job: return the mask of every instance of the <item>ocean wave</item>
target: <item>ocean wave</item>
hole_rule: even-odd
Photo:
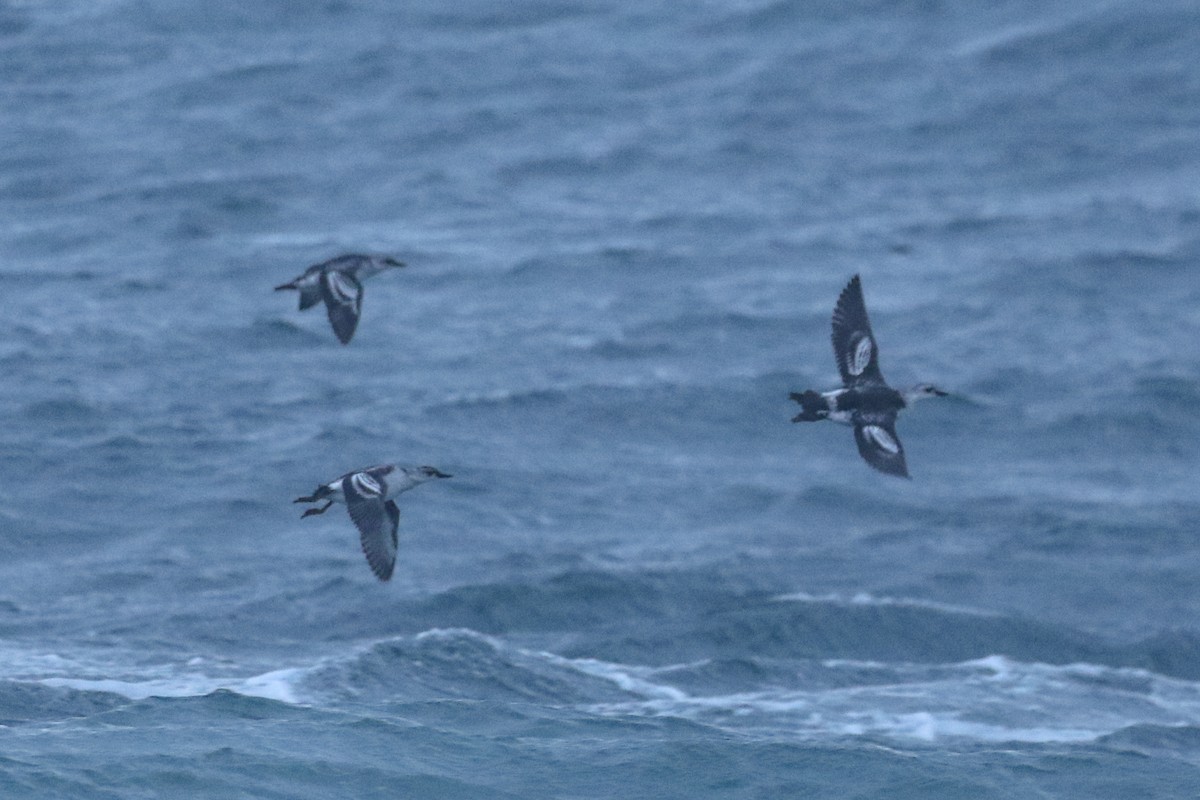
[[[207,696],[220,691],[292,704],[301,703],[292,687],[292,670],[279,670],[247,678],[214,678],[201,673],[186,672],[159,678],[108,678],[102,677],[80,678],[57,677],[41,680],[43,686],[67,689],[85,696],[109,695],[135,701],[151,698],[182,698]]]
[[[77,717],[85,717],[117,707],[124,702],[123,698],[108,692],[10,680],[2,680],[0,684],[0,727],[8,727],[37,722],[46,722]]]
[[[675,346],[665,341],[640,341],[625,339],[605,338],[588,344],[584,349],[590,354],[608,360],[640,359],[671,356],[677,353]]]
[[[361,702],[385,700],[407,702],[451,698],[564,704],[601,717],[670,717],[743,732],[765,730],[794,739],[873,737],[918,741],[1026,742],[1032,743],[1093,741],[1136,726],[1194,726],[1200,724],[1200,684],[1133,668],[1117,668],[1091,663],[1050,664],[1018,661],[998,654],[951,664],[864,663],[851,661],[789,662],[791,674],[779,664],[767,664],[765,670],[739,665],[738,672],[751,678],[735,692],[719,692],[681,685],[688,675],[712,670],[711,662],[657,666],[636,665],[525,648],[467,629],[432,629],[416,635],[380,642],[345,660],[296,674],[304,691]],[[828,677],[811,680],[814,670]]]
[[[556,405],[565,401],[568,395],[567,389],[547,387],[528,389],[498,389],[486,392],[462,392],[451,394],[447,399],[430,405],[428,410],[459,409],[469,409],[481,407],[518,407]]]
[[[1113,733],[1101,737],[1101,741],[1109,747],[1124,750],[1132,750],[1153,754],[1165,751],[1171,754],[1183,752],[1195,752],[1200,749],[1200,725],[1183,723],[1166,725],[1143,723],[1129,726]]]
[[[653,153],[645,147],[611,143],[604,147],[582,152],[573,152],[554,155],[541,155],[531,156],[506,165],[498,170],[498,175],[506,184],[519,185],[524,181],[543,181],[547,179],[583,180],[603,175],[611,177],[631,172],[641,167],[653,157]]]
[[[1182,38],[1188,38],[1195,29],[1196,15],[1194,7],[1180,3],[1173,9],[1170,3],[1150,8],[1121,4],[1112,4],[1099,10],[1092,9],[1058,17],[1047,17],[1035,23],[1013,26],[963,45],[958,52],[963,55],[981,56],[992,62],[1019,65],[1025,70],[1038,61],[1051,61],[1060,65],[1064,59],[1078,59],[1085,63],[1129,58],[1133,53],[1147,53],[1157,48],[1172,47]]]
[[[453,699],[548,704],[576,704],[618,699],[622,695],[603,680],[582,677],[554,656],[511,645],[502,639],[465,628],[434,628],[409,636],[395,637],[377,642],[347,656],[327,659],[307,669],[286,674],[287,683],[294,694],[327,702],[373,703],[382,701],[408,703]]]
[[[1144,277],[1144,270],[1152,269],[1160,271],[1174,267],[1184,268],[1191,265],[1194,260],[1191,253],[1181,249],[1168,249],[1154,250],[1125,247],[1117,247],[1112,249],[1096,250],[1088,250],[1075,255],[1069,264],[1077,270],[1099,270],[1103,272],[1106,279],[1112,280],[1118,270],[1126,270],[1126,274],[1139,280]],[[1076,276],[1087,272],[1076,272]]]
[[[7,284],[15,286],[27,285],[31,287],[44,287],[47,283],[64,282],[79,282],[88,283],[101,279],[101,273],[92,270],[75,268],[68,270],[47,269],[43,270],[8,270],[0,273],[0,278]]]
[[[79,398],[56,398],[36,401],[28,404],[22,409],[22,413],[31,420],[59,425],[83,426],[91,428],[99,423],[105,416],[104,410],[98,405]]]
[[[481,30],[491,33],[499,30],[529,28],[560,23],[590,16],[594,13],[572,3],[552,2],[548,0],[536,0],[511,7],[484,4],[472,13],[463,13],[462,8],[451,12],[440,10],[428,14],[426,23],[436,27],[452,30],[469,31]]]
[[[742,433],[755,437],[776,437],[792,411],[787,398],[788,387],[805,383],[775,370],[747,370],[745,374],[719,377],[654,366],[653,357],[643,350],[645,362],[630,370],[622,370],[619,364],[607,374],[535,387],[502,388],[481,392],[452,392],[431,400],[424,408],[431,413],[518,415],[537,413],[539,430],[547,431],[554,423],[576,431],[583,420],[594,431],[611,429],[615,435],[626,437],[632,432],[668,439],[674,446],[693,437],[697,428],[716,423],[729,435]],[[632,356],[623,354],[619,360],[626,361]]]
[[[867,606],[886,607],[895,606],[925,609],[942,613],[992,617],[1000,616],[997,612],[976,608],[939,603],[921,599],[885,596],[881,597],[865,592],[861,592],[848,596],[837,594],[813,595],[802,591],[780,595],[774,599],[780,602],[794,602],[824,604],[838,604],[854,606]]]
[[[1074,411],[1060,415],[1047,423],[1036,427],[1038,450],[1062,453],[1081,453],[1094,454],[1100,451],[1117,454],[1124,460],[1140,456],[1171,456],[1190,460],[1194,454],[1187,433],[1200,431],[1191,414],[1181,415],[1156,403],[1151,395],[1127,402],[1122,408],[1091,411]],[[1105,458],[1103,466],[1111,469],[1120,466]]]
[[[722,337],[733,334],[742,335],[757,334],[772,337],[794,337],[807,321],[797,316],[758,314],[720,309],[714,309],[709,311],[691,311],[671,317],[641,324],[633,327],[627,332],[629,336],[640,337],[653,336],[677,342],[688,334]],[[823,314],[811,318],[814,326],[827,324]]]
[[[1136,667],[1188,679],[1200,677],[1200,638],[1185,630],[1165,632],[1144,640],[1117,643],[1098,635],[1028,618],[903,597],[862,594],[817,596],[792,592],[792,601],[782,601],[779,593],[722,589],[722,582],[705,571],[618,573],[580,570],[562,573],[537,583],[499,583],[455,588],[406,606],[405,614],[414,621],[427,620],[502,636],[568,630],[587,637],[588,648],[564,653],[629,663],[676,663],[707,659],[736,659],[752,652],[758,658],[842,659],[936,663],[965,661],[999,653],[1018,660],[1063,664],[1083,661],[1117,668]]]
[[[719,15],[719,22],[711,21],[698,26],[701,31],[727,36],[732,33],[777,34],[797,26],[828,18],[840,18],[848,12],[863,11],[870,9],[881,10],[881,5],[873,0],[858,0],[852,3],[802,2],[795,0],[752,0],[730,5],[730,10]],[[908,7],[909,3],[886,4],[886,9]]]
[[[585,717],[677,719],[740,733],[766,733],[789,740],[822,741],[862,737],[906,742],[1069,743],[1111,739],[1159,747],[1167,733],[1200,727],[1200,682],[1166,676],[1146,669],[1087,662],[1052,664],[993,654],[957,662],[927,663],[870,660],[751,657],[651,665],[564,654],[466,628],[433,628],[411,635],[392,637],[301,665],[244,674],[231,664],[195,659],[185,663],[120,668],[56,657],[21,659],[23,673],[53,672],[0,683],[0,725],[97,714],[137,701],[234,695],[315,708],[415,706],[452,700],[560,708]]]
[[[978,742],[1069,743],[1091,741],[1138,726],[1193,726],[1200,722],[1200,684],[1166,678],[1137,669],[1118,669],[1092,664],[1052,665],[1020,662],[998,655],[955,664],[930,666],[869,664],[873,671],[886,673],[888,679],[862,685],[839,685],[831,688],[781,687],[714,695],[687,694],[669,687],[651,687],[634,672],[616,665],[605,665],[601,671],[588,661],[576,664],[583,671],[603,674],[643,695],[645,699],[591,707],[596,714],[615,715],[675,716],[737,730],[768,730],[798,738],[877,737],[928,742],[954,740]],[[827,662],[828,669],[860,669],[856,662]]]
[[[311,326],[307,327],[297,322],[279,317],[265,318],[256,319],[251,325],[242,327],[240,339],[257,347],[290,347],[299,346],[310,347],[328,344],[327,330],[318,331]]]
[[[1185,415],[1200,406],[1200,381],[1192,377],[1185,378],[1173,375],[1156,375],[1139,378],[1136,383],[1136,395],[1145,407],[1157,409],[1165,415]],[[1171,418],[1177,423],[1179,416],[1175,416]]]
[[[291,689],[295,670],[282,669],[249,676],[213,674],[232,671],[228,664],[212,664],[199,657],[187,663],[114,664],[83,653],[73,656],[33,652],[10,646],[0,651],[0,663],[8,677],[0,683],[0,726],[94,715],[149,698],[174,698],[203,697],[219,691],[295,704],[300,701]]]

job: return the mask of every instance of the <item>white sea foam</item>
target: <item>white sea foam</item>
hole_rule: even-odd
[[[309,671],[302,668],[289,668],[269,672],[246,679],[234,686],[225,687],[240,694],[274,700],[290,704],[302,704],[301,700],[297,693],[297,684]]]
[[[434,641],[452,641],[466,639],[482,642],[497,650],[503,648],[503,644],[498,638],[467,628],[456,627],[452,628],[434,628],[416,634],[413,638],[415,642]],[[394,641],[390,639],[384,641]]]
[[[1056,665],[1021,662],[995,655],[954,665],[895,665],[841,660],[822,662],[828,668],[889,670],[893,679],[889,682],[827,688],[783,687],[715,695],[691,695],[657,683],[648,688],[641,678],[644,668],[605,664],[600,667],[580,661],[572,662],[576,667],[625,682],[637,697],[625,702],[594,704],[588,709],[604,716],[659,716],[684,718],[744,731],[763,730],[804,739],[871,736],[923,742],[958,740],[982,742],[1068,743],[1092,741],[1126,727],[1143,724],[1165,726],[1200,725],[1200,683],[1163,677],[1141,670],[1089,664]]]
[[[113,693],[134,700],[142,700],[153,697],[170,698],[199,697],[220,690],[227,690],[244,696],[265,698],[291,704],[302,703],[296,692],[296,680],[304,674],[304,669],[281,669],[245,678],[215,678],[200,672],[183,672],[166,677],[141,680],[133,678],[125,679],[93,677],[51,677],[38,680],[44,685],[86,691]]]
[[[566,667],[594,677],[598,677],[611,682],[624,691],[644,697],[662,700],[686,702],[692,700],[686,693],[676,688],[663,684],[655,683],[648,679],[657,669],[617,664],[593,659],[569,659],[549,653],[542,652],[538,655],[556,665]]]
[[[112,693],[134,700],[156,697],[175,698],[201,696],[222,690],[294,704],[303,703],[297,688],[308,669],[302,668],[284,668],[246,675],[247,670],[232,663],[194,656],[181,663],[119,664],[107,662],[92,654],[65,654],[32,652],[20,647],[9,645],[0,649],[0,672],[6,679],[83,691]]]
[[[817,595],[804,592],[794,592],[773,597],[776,602],[790,602],[858,606],[900,607],[926,609],[952,614],[985,617],[999,616],[992,611],[914,598],[900,598],[885,596],[880,597],[864,592],[859,592],[849,596],[833,593]]]
[[[448,628],[367,644],[340,655],[316,659],[314,663],[247,674],[235,665],[196,657],[181,663],[118,668],[56,654],[0,652],[0,665],[7,665],[10,678],[77,690],[115,693],[130,699],[198,697],[220,690],[292,704],[337,702],[305,685],[332,666],[351,664],[384,643],[405,641],[434,648],[464,640],[484,644],[509,664],[540,673],[550,670],[570,680],[601,679],[626,695],[625,699],[579,705],[579,711],[609,717],[672,717],[691,720],[737,732],[768,732],[774,736],[817,741],[848,737],[886,738],[913,744],[952,741],[980,742],[1071,743],[1092,741],[1132,725],[1200,726],[1200,682],[1162,676],[1146,670],[1081,663],[1059,665],[1023,662],[998,654],[951,664],[891,663],[834,659],[819,662],[835,679],[806,677],[812,673],[798,665],[794,682],[775,668],[769,686],[748,684],[744,691],[704,692],[702,674],[707,662],[650,666],[565,656],[515,645],[503,639],[464,628]],[[673,684],[686,674],[693,677],[686,689]],[[870,677],[859,680],[865,668]]]

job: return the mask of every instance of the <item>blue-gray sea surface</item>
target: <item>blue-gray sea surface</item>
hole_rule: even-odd
[[[7,798],[1191,798],[1200,793],[1200,10],[1193,0],[938,2],[934,0],[344,1],[0,0],[0,483],[0,796]],[[861,273],[886,376],[895,385],[932,380],[954,396],[904,411],[898,426],[914,480],[891,479],[865,466],[846,427],[790,424],[789,391],[837,385],[828,321],[839,290]],[[455,475],[402,496],[400,557],[391,583],[374,580],[343,508],[304,521],[291,499],[348,470],[386,461],[434,465]],[[321,308],[299,314],[295,295],[271,291],[310,264],[349,250],[396,254],[410,266],[370,280],[355,341],[338,345]]]

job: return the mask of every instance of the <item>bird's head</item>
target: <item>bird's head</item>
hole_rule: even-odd
[[[905,392],[905,400],[910,403],[916,400],[924,399],[934,397],[943,397],[948,395],[949,393],[929,383],[921,383],[914,386]]]
[[[441,479],[449,478],[453,475],[441,471],[435,467],[429,466],[421,466],[405,468],[405,472],[415,481],[422,482],[437,478]]]

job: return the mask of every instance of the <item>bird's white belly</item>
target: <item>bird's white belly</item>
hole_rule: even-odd
[[[383,500],[389,500],[419,484],[406,476],[401,475],[390,480],[384,479],[383,483],[384,493]],[[326,498],[339,503],[345,503],[345,496],[342,488],[343,478],[325,485],[330,493]],[[378,486],[380,482],[365,473],[355,473],[363,476],[374,485]]]
[[[822,396],[828,404],[830,409],[827,419],[842,424],[849,425],[853,424],[852,419],[852,412],[843,410],[838,410],[839,401],[840,397],[846,393],[847,389],[838,389],[822,393]]]
[[[326,487],[330,492],[326,499],[336,502],[344,503],[345,501],[344,494],[342,490],[342,480],[338,480],[326,485]]]

